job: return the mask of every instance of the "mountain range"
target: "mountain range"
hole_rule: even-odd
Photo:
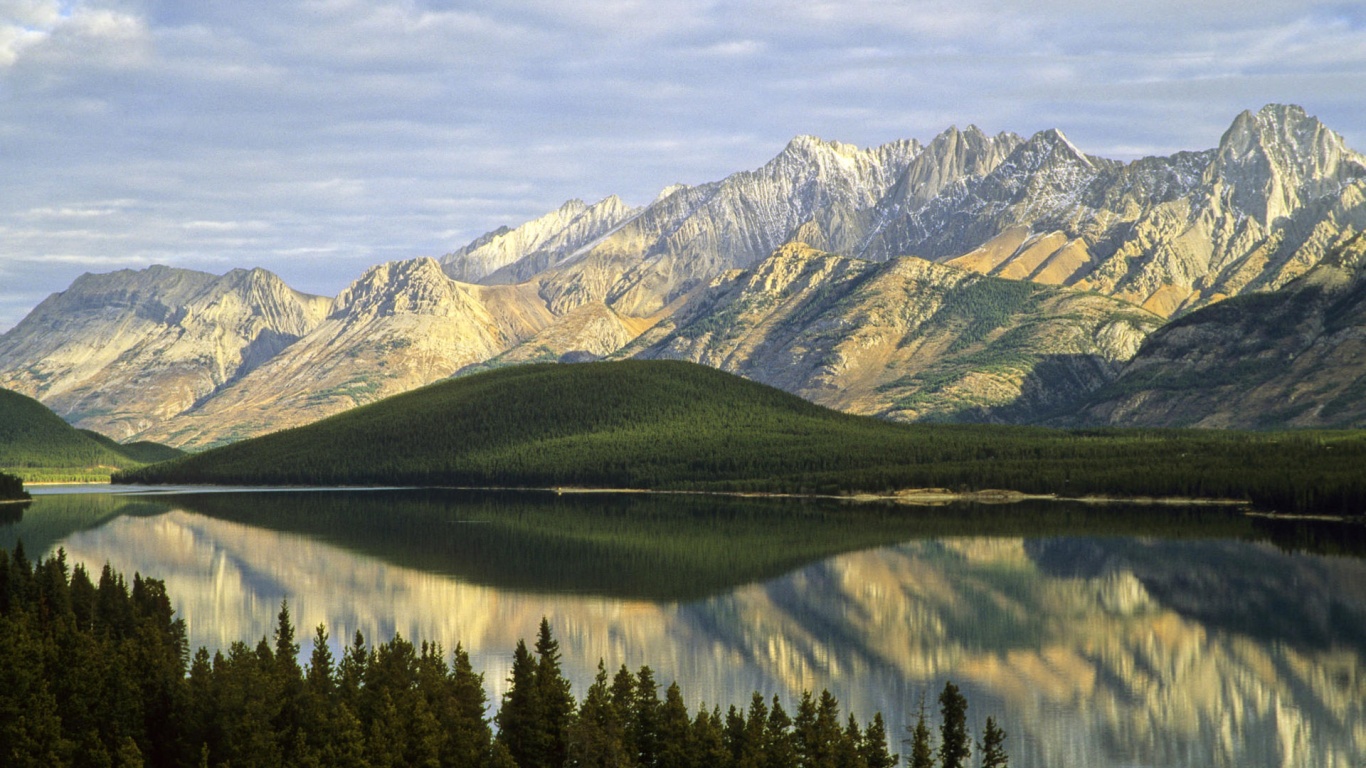
[[[259,268],[216,276],[165,267],[83,276],[0,337],[0,385],[36,397],[75,425],[115,436],[198,449],[305,423],[463,372],[520,363],[631,357],[684,359],[722,368],[842,410],[900,420],[959,420],[1069,424],[1335,427],[1364,425],[1362,230],[1366,228],[1366,158],[1298,106],[1271,105],[1236,117],[1215,148],[1122,162],[1085,154],[1056,129],[1025,137],[952,127],[923,145],[911,139],[868,149],[799,136],[764,166],[706,184],[665,188],[654,201],[637,209],[612,196],[592,204],[576,200],[524,225],[497,229],[443,256],[376,265],[333,299],[301,294]]]

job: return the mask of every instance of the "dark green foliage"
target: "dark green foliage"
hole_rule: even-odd
[[[149,441],[137,441],[129,443],[120,443],[100,433],[86,429],[78,429],[77,431],[87,436],[96,442],[138,463],[147,464],[166,461],[186,455],[185,451],[155,442]]]
[[[915,725],[907,729],[911,732],[910,747],[910,752],[908,756],[908,768],[933,768],[934,754],[930,740],[931,734],[927,719],[925,701],[923,693]]]
[[[951,681],[947,681],[939,697],[941,719],[940,726],[940,743],[938,754],[941,768],[966,768],[968,759],[971,754],[971,744],[966,721],[967,701],[956,686]]]
[[[899,761],[899,755],[889,753],[886,729],[881,713],[876,713],[864,734],[860,749],[861,758],[867,768],[895,768]]]
[[[704,367],[673,361],[627,361],[615,363],[521,366],[458,379],[400,395],[314,424],[116,475],[118,482],[546,487],[577,486],[834,494],[932,487],[956,490],[1007,489],[1034,494],[1232,498],[1280,512],[1358,515],[1366,511],[1366,432],[1245,433],[1184,430],[1062,430],[974,425],[900,425],[836,413],[787,394]]]
[[[72,427],[37,400],[9,390],[0,389],[0,468],[5,468],[29,481],[46,481],[106,479],[113,469],[129,469],[153,462],[167,460],[184,455],[182,451],[153,443],[140,443],[124,446],[102,435]]]
[[[0,472],[0,501],[23,500],[27,500],[31,498],[30,494],[25,490],[22,479],[16,476]]]
[[[1008,768],[1008,757],[1004,749],[1005,733],[996,723],[993,717],[986,718],[982,739],[978,744],[978,748],[981,759],[981,768]]]

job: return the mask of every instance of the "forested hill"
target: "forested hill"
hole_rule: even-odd
[[[180,450],[153,443],[120,444],[100,434],[74,428],[37,400],[6,389],[0,389],[0,467],[29,481],[52,480],[86,480],[107,478],[114,469],[135,467],[184,455]]]
[[[535,365],[503,369],[452,380],[377,402],[317,423],[115,475],[115,482],[245,484],[552,487],[571,486],[810,493],[891,492],[906,488],[1003,489],[1042,494],[1172,496],[1243,499],[1277,511],[1361,514],[1366,507],[1366,432],[1249,433],[1166,430],[1062,430],[974,425],[900,425],[830,411],[786,393],[699,365],[675,361],[624,361],[573,365]]]

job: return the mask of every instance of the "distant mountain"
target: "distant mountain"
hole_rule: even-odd
[[[128,469],[185,455],[181,451],[149,443],[122,445],[102,435],[74,428],[38,401],[16,392],[0,388],[0,469],[30,480],[64,480],[108,477],[115,469]]]
[[[1159,426],[1191,426],[1224,428],[1309,427],[1359,427],[1366,424],[1366,268],[1366,235],[1360,233],[1305,275],[1278,291],[1232,298],[1180,318],[1152,335],[1114,383],[1100,390],[1072,422]]]
[[[821,253],[801,244],[783,247],[751,270],[725,273],[685,306],[624,349],[620,355],[654,359],[682,359],[709,365],[790,391],[821,404],[849,412],[902,420],[945,419],[1025,420],[1075,400],[1112,380],[1146,335],[1161,324],[1161,318],[1124,302],[1086,293],[990,277],[913,258],[876,263]]]
[[[81,275],[67,291],[50,296],[0,339],[0,385],[36,397],[68,421],[121,439],[141,435],[183,412],[266,362],[321,323],[329,300],[293,291],[274,275],[263,270],[234,270],[222,276],[158,266],[143,270]]]
[[[700,185],[671,187],[640,209],[611,196],[591,205],[576,199],[529,223],[496,229],[436,260],[424,258],[375,266],[333,300],[296,293],[268,272],[236,270],[220,277],[162,267],[82,277],[0,338],[0,384],[37,397],[74,424],[122,438],[201,448],[305,423],[462,372],[529,362],[630,356],[673,357],[706,362],[840,408],[901,419],[1029,420],[1076,411],[1107,423],[1149,423],[1137,399],[1107,407],[1086,399],[1112,380],[1146,335],[1169,320],[1244,294],[1274,296],[1326,264],[1366,227],[1366,159],[1300,107],[1272,105],[1236,117],[1215,148],[1123,163],[1086,154],[1055,129],[1024,137],[951,127],[924,146],[910,139],[867,149],[800,136],[762,167]],[[1267,423],[1366,425],[1351,407],[1332,406],[1322,418],[1271,408]],[[1301,387],[1299,405],[1307,415],[1327,402]],[[1177,378],[1193,356],[1184,353],[1179,364],[1149,370]],[[1323,360],[1318,379],[1333,365],[1351,365],[1337,355]],[[1216,424],[1190,412],[1173,420]],[[970,281],[971,272],[1009,281]]]

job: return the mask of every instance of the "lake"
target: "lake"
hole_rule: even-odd
[[[692,704],[746,705],[754,689],[793,703],[803,690],[828,688],[864,722],[879,710],[898,741],[924,694],[931,703],[948,678],[965,691],[974,733],[989,714],[1006,728],[1012,766],[1297,766],[1359,768],[1366,764],[1366,541],[1362,525],[1257,519],[1227,508],[1043,503],[906,507],[815,501],[622,494],[481,493],[425,490],[99,493],[43,493],[25,510],[0,508],[0,546],[22,539],[31,556],[64,548],[70,561],[163,579],[196,648],[271,635],[281,600],[287,599],[307,655],[314,625],[327,625],[336,653],[357,632],[381,641],[396,633],[468,649],[494,701],[501,693],[517,639],[533,640],[540,619],[547,616],[562,646],[566,671],[581,696],[601,658],[611,668],[649,664],[664,684],[677,679]]]

